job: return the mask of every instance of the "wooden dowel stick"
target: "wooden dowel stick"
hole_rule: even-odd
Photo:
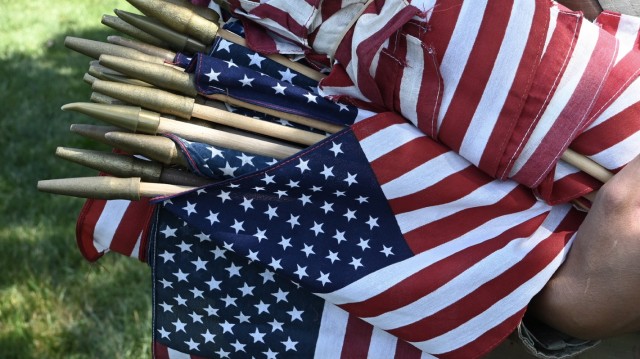
[[[599,180],[600,182],[605,183],[613,177],[613,174],[599,164],[583,155],[580,154],[570,149],[568,149],[562,154],[561,159],[569,164],[570,164],[584,172]]]
[[[157,132],[162,133],[173,133],[186,139],[192,141],[200,142],[251,153],[281,159],[291,156],[300,151],[300,148],[273,142],[230,133],[223,131],[207,128],[179,121],[162,118],[159,124]]]
[[[184,186],[178,185],[174,185],[159,183],[154,183],[140,182],[139,193],[141,197],[150,197],[167,196],[174,195],[181,192],[192,190],[197,187]]]
[[[244,130],[305,145],[311,145],[317,143],[326,137],[323,135],[295,128],[256,119],[211,107],[204,105],[194,104],[192,115],[193,117]]]
[[[345,128],[339,125],[333,124],[318,120],[313,119],[303,116],[276,110],[242,101],[223,94],[216,94],[214,95],[205,96],[205,97],[227,103],[231,105],[248,109],[258,112],[281,118],[295,123],[307,126],[324,131],[328,133],[335,133],[340,131]]]

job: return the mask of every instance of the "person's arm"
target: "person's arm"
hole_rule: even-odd
[[[575,337],[585,339],[600,339],[640,330],[640,156],[631,162],[600,189],[588,215],[578,231],[577,236],[566,260],[542,291],[532,302],[529,309],[530,313],[554,328]]]

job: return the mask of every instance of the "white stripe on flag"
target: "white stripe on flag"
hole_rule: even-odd
[[[378,316],[364,319],[371,324],[384,330],[389,330],[409,325],[424,318],[432,315],[456,302],[483,285],[506,271],[517,264],[525,257],[540,243],[549,237],[553,230],[563,220],[571,206],[560,206],[558,211],[554,208],[545,221],[531,236],[512,240],[507,245],[484,258],[439,288],[412,303],[405,306]]]
[[[109,249],[114,236],[123,217],[131,202],[127,200],[108,200],[95,226],[94,233],[94,244],[98,252],[103,252]]]
[[[549,210],[549,206],[538,200],[531,208],[523,211],[495,218],[475,228],[471,231],[451,241],[402,261],[383,268],[331,293],[318,295],[338,305],[367,300],[385,291],[389,288],[401,282],[412,274],[465,249],[486,241],[516,226]]]
[[[321,319],[318,337],[316,344],[314,358],[340,358],[344,342],[349,315],[346,311],[326,301],[325,301]]]
[[[476,42],[476,38],[482,22],[486,8],[487,0],[476,0],[472,1],[464,1],[452,36],[443,58],[440,68],[442,78],[445,84],[442,102],[438,118],[438,130],[439,130],[445,115],[453,98],[465,68],[472,49]]]
[[[131,253],[130,252],[130,257],[137,258],[139,259],[140,257],[140,248],[142,240],[142,236],[144,232],[145,231],[141,231],[138,237],[134,247]]]
[[[487,328],[493,328],[499,325],[519,311],[526,307],[533,295],[541,290],[553,274],[564,260],[567,251],[575,237],[565,246],[565,250],[560,252],[545,268],[515,290],[497,302],[484,312],[463,324],[448,332],[438,337],[426,341],[411,343],[419,348],[434,354],[442,354],[459,348],[471,342],[479,337],[487,331]]]
[[[436,184],[445,178],[458,172],[470,166],[470,163],[454,152],[446,152],[422,164],[414,169],[391,181],[381,186],[386,198],[390,200],[412,194]]]
[[[189,354],[183,353],[173,349],[167,347],[168,358],[171,359],[191,359],[191,357]]]
[[[587,130],[591,129],[622,112],[623,111],[638,102],[638,95],[640,92],[640,76],[634,80],[612,104],[606,108],[603,112],[594,122],[590,124]]]
[[[344,36],[349,30],[348,26],[353,24],[352,21],[355,21],[360,14],[365,10],[365,3],[359,1],[357,2],[343,2],[341,8],[324,21],[316,33],[315,39],[313,43],[314,50],[318,53],[327,54],[330,56],[334,55],[336,48],[343,39]]]
[[[400,88],[399,96],[401,113],[416,126],[418,126],[418,120],[417,107],[424,74],[424,50],[422,46],[422,42],[416,38],[411,36],[406,36],[407,44],[406,66],[404,68]]]
[[[558,181],[567,176],[580,172],[577,168],[563,161],[558,161],[555,171],[554,176],[554,181]]]
[[[475,165],[479,164],[486,146],[493,131],[502,109],[511,90],[511,86],[517,74],[528,39],[526,35],[530,33],[536,6],[536,2],[525,0],[519,0],[514,2],[508,25],[498,55],[482,96],[463,139],[459,153]]]
[[[371,341],[369,347],[367,358],[370,359],[385,359],[394,358],[398,338],[386,332],[374,327],[372,333]]]
[[[383,129],[369,136],[361,141],[360,145],[366,155],[369,162],[373,161],[408,142],[420,137],[424,137],[426,136],[415,127],[409,123],[403,123],[401,124],[396,124]]]
[[[619,48],[615,63],[617,64],[620,60],[634,49],[640,28],[640,18],[623,14],[622,14],[620,18],[619,24],[616,32],[615,37],[619,39]]]
[[[640,132],[637,132],[630,136],[610,147],[596,154],[588,157],[608,169],[615,169],[624,166],[640,154]]]
[[[510,172],[510,176],[516,175],[528,161],[538,148],[541,142],[553,126],[556,120],[564,110],[566,106],[573,97],[576,91],[577,86],[585,74],[585,71],[591,59],[597,42],[599,38],[599,28],[583,19],[584,22],[580,28],[580,32],[576,46],[569,62],[556,91],[553,96],[540,120],[537,124]]]
[[[557,22],[559,13],[559,9],[557,5],[557,4],[550,8],[550,17],[547,34],[543,51],[543,55],[545,54],[548,46],[552,38],[554,33],[557,26]]]

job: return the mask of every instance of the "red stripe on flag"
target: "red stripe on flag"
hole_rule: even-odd
[[[583,133],[572,143],[571,147],[579,153],[588,156],[596,154],[615,145],[637,132],[640,127],[640,103],[636,103],[606,121]]]
[[[83,206],[76,225],[76,238],[77,244],[81,253],[88,261],[93,262],[99,259],[103,253],[98,252],[94,244],[94,233],[95,227],[103,212],[106,202],[105,200],[88,199]]]
[[[410,344],[404,341],[399,339],[396,345],[396,349],[394,354],[394,358],[401,359],[420,359],[422,356],[422,351]]]
[[[279,8],[273,6],[267,3],[263,3],[250,12],[251,14],[260,17],[258,18],[268,19],[279,24],[288,31],[301,39],[306,39],[308,34],[305,24],[300,24],[287,12]]]
[[[397,214],[404,213],[426,207],[444,204],[457,200],[469,194],[480,187],[492,181],[492,179],[477,170],[477,168],[471,166],[449,176],[429,187],[422,190],[403,197],[391,200],[389,202],[393,212]]]
[[[402,81],[402,72],[403,68],[406,64],[407,41],[405,36],[392,36],[389,40],[387,48],[382,49],[379,56],[378,63],[374,77],[379,89],[381,93],[381,103],[385,108],[398,110],[399,108],[395,102],[399,97],[400,85]],[[393,48],[393,52],[388,50]]]
[[[352,315],[350,315],[348,320],[342,349],[341,358],[345,359],[360,358],[366,358],[369,350],[369,342],[370,344],[373,330],[373,326]]]
[[[590,114],[588,125],[595,120],[617,99],[622,95],[625,91],[640,75],[640,53],[635,50],[621,59],[612,69],[594,106],[593,110]],[[628,124],[622,127],[632,127]]]
[[[596,18],[595,22],[604,30],[613,35],[617,33],[621,18],[620,14],[610,11],[605,10]]]
[[[488,353],[496,347],[508,336],[512,333],[514,328],[519,324],[526,310],[525,308],[512,316],[497,326],[487,331],[475,340],[456,350],[448,353],[438,354],[439,359],[479,358]]]
[[[438,1],[435,6],[429,24],[431,31],[425,34],[425,43],[430,44],[434,47],[437,60],[438,63],[441,63],[445,54],[447,48],[453,34],[462,6],[463,0],[455,0],[446,2]]]
[[[381,157],[371,162],[371,166],[378,180],[381,184],[385,184],[403,174],[412,170],[430,160],[442,154],[448,152],[443,146],[426,137],[419,137],[403,145]]]
[[[113,240],[111,242],[110,249],[114,251],[127,256],[131,256],[134,248],[139,238],[148,226],[151,216],[153,212],[154,206],[149,203],[149,198],[143,198],[138,201],[132,201],[125,212],[114,234]]]
[[[156,341],[153,342],[153,346],[152,355],[153,359],[170,359],[169,357],[168,348],[162,344]]]
[[[578,172],[565,176],[558,180],[553,181],[553,176],[549,176],[537,189],[540,197],[551,205],[555,205],[569,202],[569,201],[578,199],[582,196],[600,188],[602,184],[601,182],[583,172]]]

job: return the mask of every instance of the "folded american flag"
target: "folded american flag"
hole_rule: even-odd
[[[376,353],[450,357],[473,357],[488,352],[515,328],[530,301],[561,263],[583,216],[568,205],[551,206],[535,199],[530,190],[514,182],[493,179],[499,169],[526,168],[528,161],[501,162],[507,154],[526,153],[529,158],[551,158],[563,145],[555,143],[549,153],[535,154],[550,133],[563,128],[549,112],[579,111],[578,132],[565,139],[612,170],[620,167],[639,152],[638,139],[637,40],[623,41],[635,19],[606,14],[601,20],[606,31],[617,29],[618,41],[565,9],[533,1],[500,2],[443,2],[409,5],[391,1],[371,3],[368,8],[315,8],[324,18],[296,29],[293,20],[305,19],[308,2],[272,1],[254,5],[247,17],[275,30],[280,39],[325,39],[312,47],[325,46],[335,33],[319,33],[330,28],[334,14],[360,16],[364,20],[343,37],[356,44],[366,44],[372,29],[373,50],[339,47],[332,56],[339,60],[331,76],[322,83],[322,93],[397,112],[353,118],[355,125],[292,158],[163,202],[154,221],[150,261],[154,261],[156,357],[186,352],[193,356],[266,357],[305,357],[293,350],[312,350],[315,357],[375,357]],[[526,179],[548,200],[561,203],[591,190],[599,185],[572,167],[559,164],[539,184],[536,175]],[[296,325],[310,325],[299,311],[316,313],[314,324],[299,338],[294,335]],[[278,290],[295,292],[301,308],[278,300]],[[515,42],[517,33],[526,33],[519,55],[500,49]],[[512,85],[502,92],[489,86],[498,80]],[[517,114],[506,133],[500,119]],[[288,323],[286,336],[269,324]],[[490,105],[498,107],[477,117],[478,109]],[[211,313],[233,309],[223,318],[207,312],[209,304]],[[257,294],[244,302],[242,289]],[[505,152],[509,138],[520,145]],[[266,312],[285,306],[277,318]],[[592,76],[589,65],[606,70]],[[422,354],[406,347],[403,340],[422,350]],[[274,282],[267,281],[259,273],[272,273]],[[311,291],[323,300],[304,299]],[[499,45],[483,46],[499,36]],[[319,335],[331,323],[328,337]],[[342,318],[325,321],[325,314]],[[434,142],[427,135],[440,139],[445,145]],[[352,55],[366,60],[349,61]],[[431,27],[417,26],[426,20]],[[586,101],[589,106],[574,110]]]

